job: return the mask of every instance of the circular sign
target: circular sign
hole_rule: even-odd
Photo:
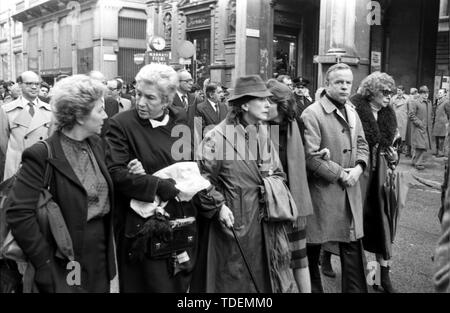
[[[166,44],[165,39],[159,36],[155,36],[151,37],[149,42],[151,49],[159,51],[163,50],[166,46]]]
[[[195,47],[192,42],[184,40],[180,45],[178,49],[179,56],[186,59],[193,57],[195,53]]]
[[[145,58],[145,54],[134,54],[134,63],[138,65],[140,65],[144,62]]]

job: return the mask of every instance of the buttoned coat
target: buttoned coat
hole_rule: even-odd
[[[408,96],[406,95],[399,96],[397,95],[393,97],[391,101],[393,109],[394,109],[397,121],[397,124],[401,138],[404,140],[406,139],[406,135],[408,118]]]
[[[449,106],[449,98],[447,97],[443,97],[437,101],[437,104],[435,118],[434,122],[432,135],[438,137],[445,137],[447,134],[447,128],[446,124],[448,123],[449,119],[449,114],[450,112],[448,112]]]
[[[411,123],[412,146],[419,149],[431,149],[430,140],[432,121],[432,103],[428,100],[423,100],[420,98],[415,98],[410,103],[410,109],[409,116]]]
[[[305,127],[304,136],[305,140],[306,162],[308,173],[308,179],[311,196],[313,202],[314,214],[308,218],[307,229],[307,242],[319,244],[330,241],[347,242],[351,241],[350,230],[353,216],[356,239],[363,237],[362,203],[360,184],[356,184],[352,187],[344,187],[339,181],[340,175],[345,168],[354,168],[359,161],[368,165],[368,146],[359,117],[349,101],[345,105],[348,122],[334,104],[327,97],[323,97],[318,101],[306,108],[301,117]],[[327,147],[330,151],[330,161],[311,154]]]
[[[40,140],[44,140],[50,135],[52,114],[50,105],[37,99],[37,104],[35,108],[35,113],[33,117],[29,113],[27,101],[21,97],[16,100],[0,107],[0,148],[5,155],[5,161],[4,180],[14,175],[18,169],[21,161],[21,157],[24,150]]]
[[[15,238],[32,263],[36,268],[41,266],[49,259],[55,259],[53,277],[56,292],[78,292],[79,288],[68,286],[66,282],[69,272],[66,268],[68,260],[62,260],[56,256],[56,246],[52,239],[44,237],[40,229],[36,216],[36,209],[41,189],[44,183],[44,175],[47,159],[52,169],[50,189],[53,199],[59,206],[71,238],[73,245],[75,260],[82,263],[88,210],[87,205],[88,197],[87,193],[67,159],[61,145],[61,136],[59,132],[55,132],[47,141],[52,151],[53,158],[49,159],[47,150],[43,144],[36,144],[24,151],[23,156],[23,166],[20,171],[16,182],[10,194],[11,202],[6,214],[7,221],[10,225]],[[107,259],[108,275],[111,282],[111,291],[118,291],[116,256],[113,233],[113,226],[111,217],[114,209],[113,184],[105,163],[105,154],[100,139],[96,135],[87,139],[100,169],[108,185],[111,213],[104,217],[106,228],[107,242],[105,243]]]

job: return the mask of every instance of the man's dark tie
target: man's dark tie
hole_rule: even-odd
[[[187,109],[188,105],[187,96],[183,95],[182,98],[184,104],[184,108]]]
[[[29,112],[32,117],[34,116],[35,112],[35,111],[33,103],[28,103],[29,108]]]

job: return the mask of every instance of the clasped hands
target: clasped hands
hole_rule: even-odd
[[[345,187],[351,187],[355,186],[359,179],[361,174],[363,173],[363,169],[361,165],[359,165],[359,164],[352,168],[345,168],[342,172],[340,177],[339,180]]]

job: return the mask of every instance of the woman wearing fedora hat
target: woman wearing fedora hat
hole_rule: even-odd
[[[272,222],[265,211],[270,205],[267,198],[281,196],[275,200],[286,201],[288,197],[292,198],[284,182],[284,174],[277,154],[267,134],[267,128],[261,124],[268,119],[270,104],[267,99],[271,94],[260,77],[255,75],[238,78],[235,85],[234,94],[229,100],[231,111],[226,119],[207,134],[201,145],[201,154],[198,159],[202,173],[212,184],[213,188],[200,194],[201,207],[199,213],[210,220],[202,247],[208,247],[200,253],[205,263],[202,268],[204,275],[202,288],[193,287],[192,291],[237,293],[246,292],[297,292],[297,288],[290,264],[290,253],[286,227],[289,221]],[[288,206],[295,201],[283,202]],[[241,254],[238,243],[243,248]]]

